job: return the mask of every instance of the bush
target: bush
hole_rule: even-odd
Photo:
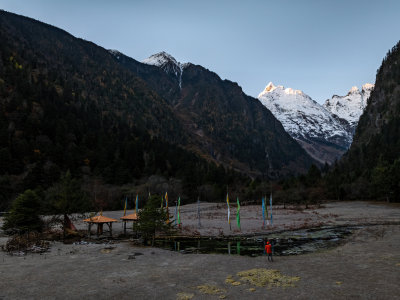
[[[46,252],[49,248],[49,242],[45,241],[41,238],[41,234],[32,232],[21,235],[14,236],[8,240],[4,248],[4,250],[10,253],[20,252],[21,251],[26,252],[37,253],[41,253]]]

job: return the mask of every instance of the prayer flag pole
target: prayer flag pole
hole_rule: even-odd
[[[228,193],[227,191],[226,203],[227,201],[228,216],[228,223],[231,231],[230,215],[230,211],[229,198]]]
[[[237,196],[237,214],[236,212],[237,225],[239,229],[240,230],[241,230],[240,217],[240,206],[239,199]]]
[[[198,224],[198,228],[201,228],[200,213],[200,197],[198,196],[197,204],[197,208]]]

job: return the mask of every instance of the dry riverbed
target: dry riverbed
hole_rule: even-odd
[[[183,233],[190,234],[214,235],[249,234],[262,232],[266,235],[273,231],[325,225],[334,226],[338,225],[379,224],[360,228],[347,238],[345,243],[335,248],[308,254],[276,257],[273,263],[269,263],[264,256],[255,257],[215,254],[184,254],[156,248],[135,246],[130,240],[75,244],[51,243],[50,251],[44,254],[29,254],[22,256],[11,256],[4,252],[0,252],[0,299],[76,299],[81,298],[96,299],[263,299],[271,297],[277,299],[349,299],[400,299],[400,206],[365,202],[326,203],[323,208],[306,210],[274,209],[274,227],[261,229],[262,219],[259,207],[251,206],[241,207],[242,232],[238,231],[232,221],[232,232],[226,222],[226,206],[203,203],[201,209],[201,228],[198,228],[197,205],[182,206]],[[121,212],[103,212],[107,216],[120,218]],[[0,245],[5,244],[7,237],[0,235]],[[115,231],[122,231],[122,225],[116,224]],[[78,227],[84,228],[84,224],[77,222]],[[233,208],[230,213],[235,216]]]

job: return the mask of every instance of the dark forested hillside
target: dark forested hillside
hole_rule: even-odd
[[[77,39],[63,31],[36,21],[0,11],[0,120],[0,168],[1,208],[17,192],[29,188],[41,187],[46,188],[58,180],[60,174],[68,169],[77,177],[85,174],[100,176],[108,183],[123,184],[137,178],[154,174],[182,178],[188,187],[217,178],[216,184],[226,185],[225,179],[233,176],[179,146],[187,143],[187,135],[167,104],[140,79],[124,68],[118,65],[107,51],[91,43]]]
[[[272,174],[279,176],[298,173],[306,171],[313,161],[298,144],[286,133],[281,124],[257,99],[247,96],[237,84],[227,80],[223,80],[216,74],[200,66],[188,63],[183,65],[180,74],[173,72],[168,72],[156,66],[142,64],[118,52],[115,56],[116,60],[140,77],[169,102],[172,108],[186,129],[191,139],[191,144],[197,152],[210,159],[255,176],[267,177]]]
[[[391,201],[400,201],[400,45],[399,43],[389,51],[377,73],[375,87],[369,99],[367,107],[358,124],[353,142],[348,152],[343,158],[330,176],[331,181],[336,183],[336,192],[338,197],[347,198],[366,198],[383,199]]]
[[[127,58],[128,64],[121,63],[108,51],[92,43],[74,37],[62,30],[28,18],[0,11],[0,187],[1,191],[0,208],[4,208],[6,204],[17,192],[36,187],[47,188],[69,169],[74,176],[102,178],[107,183],[118,185],[155,174],[168,178],[180,178],[187,192],[195,190],[199,185],[210,184],[221,194],[226,185],[243,177],[229,170],[235,167],[239,172],[261,176],[273,171],[277,174],[286,174],[305,170],[312,161],[284,131],[280,123],[256,100],[245,95],[237,85],[228,81],[223,81],[215,74],[201,67],[192,65],[186,69],[183,78],[186,84],[180,90],[170,76],[155,66],[148,66]]]

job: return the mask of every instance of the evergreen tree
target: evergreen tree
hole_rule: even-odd
[[[147,201],[144,208],[138,212],[138,221],[134,225],[134,230],[135,230],[141,233],[145,243],[151,238],[153,247],[155,236],[157,232],[162,232],[169,233],[172,229],[172,222],[169,222],[165,208],[160,208],[160,202],[161,196],[157,195],[152,195]]]
[[[77,179],[72,178],[71,174],[68,170],[65,175],[61,178],[59,182],[47,190],[46,195],[47,210],[46,212],[50,214],[60,214],[64,216],[63,227],[64,235],[65,237],[65,227],[67,220],[67,216],[73,213],[81,213],[88,212],[91,208],[91,203],[88,197],[84,191],[82,191],[80,183]]]
[[[3,226],[3,230],[7,230],[16,231],[21,234],[32,231],[42,231],[43,223],[39,216],[40,206],[40,199],[34,191],[30,190],[26,190],[23,194],[19,195],[12,203],[11,208],[8,213],[5,217],[5,221]]]

